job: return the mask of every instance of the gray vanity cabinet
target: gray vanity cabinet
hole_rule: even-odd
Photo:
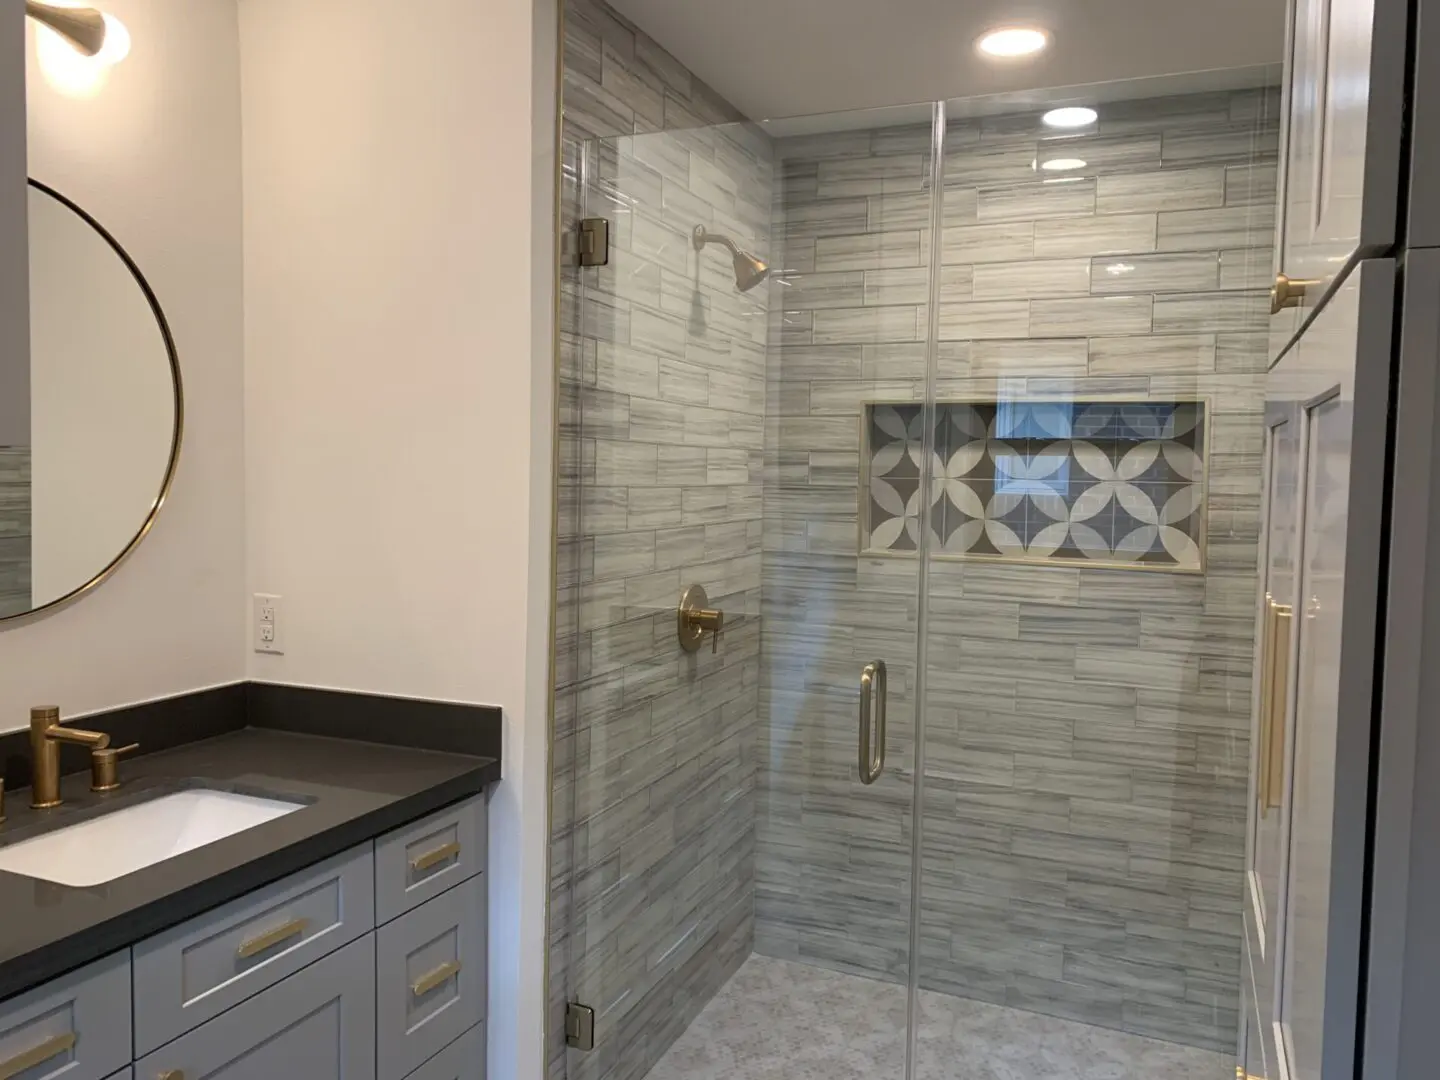
[[[484,1080],[487,969],[485,852],[486,808],[482,794],[225,904],[57,980],[0,1004],[0,1080]]]
[[[173,1077],[177,1080],[342,1080],[375,1080],[374,1024],[375,992],[375,953],[373,936],[366,935],[193,1030],[136,1063],[141,1077]]]
[[[485,880],[474,877],[377,930],[377,1055],[381,1080],[401,1080],[483,1018],[486,992]]]
[[[135,1052],[140,1057],[301,969],[313,961],[370,931],[374,927],[373,860],[368,846],[292,876],[134,946]]]
[[[482,800],[472,799],[397,830],[377,840],[375,846],[375,914],[378,923],[386,923],[479,873],[485,865],[487,836],[485,806]]]
[[[0,1005],[0,1077],[15,1077],[27,1080],[104,1080],[131,1061],[131,988],[129,954],[124,952],[103,959]]]
[[[407,1080],[485,1080],[486,1056],[483,1024],[472,1029],[413,1073]]]

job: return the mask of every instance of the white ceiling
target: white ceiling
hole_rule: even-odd
[[[1283,49],[1284,0],[609,0],[618,9],[753,120],[1086,84],[1279,63]],[[1042,25],[1053,33],[1052,47],[1036,59],[998,63],[978,58],[972,43],[986,29],[1015,21]]]

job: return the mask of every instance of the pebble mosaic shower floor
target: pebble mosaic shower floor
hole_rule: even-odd
[[[648,1075],[647,1080],[902,1080],[905,1032],[905,990],[901,986],[753,954]],[[1226,1055],[922,990],[915,1076],[920,1080],[1206,1080],[1232,1080],[1235,1070]]]

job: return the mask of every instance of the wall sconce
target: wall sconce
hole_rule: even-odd
[[[97,91],[104,82],[109,69],[128,55],[131,45],[130,35],[121,21],[113,15],[72,3],[26,0],[26,14],[37,22],[37,54],[41,69],[47,80],[61,92],[77,96],[86,96]]]

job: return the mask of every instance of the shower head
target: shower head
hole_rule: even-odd
[[[704,225],[696,225],[693,235],[694,247],[701,251],[708,243],[718,243],[727,248],[732,254],[737,289],[742,292],[746,292],[762,282],[769,274],[770,268],[767,263],[738,247],[732,240],[722,235],[709,233]]]

